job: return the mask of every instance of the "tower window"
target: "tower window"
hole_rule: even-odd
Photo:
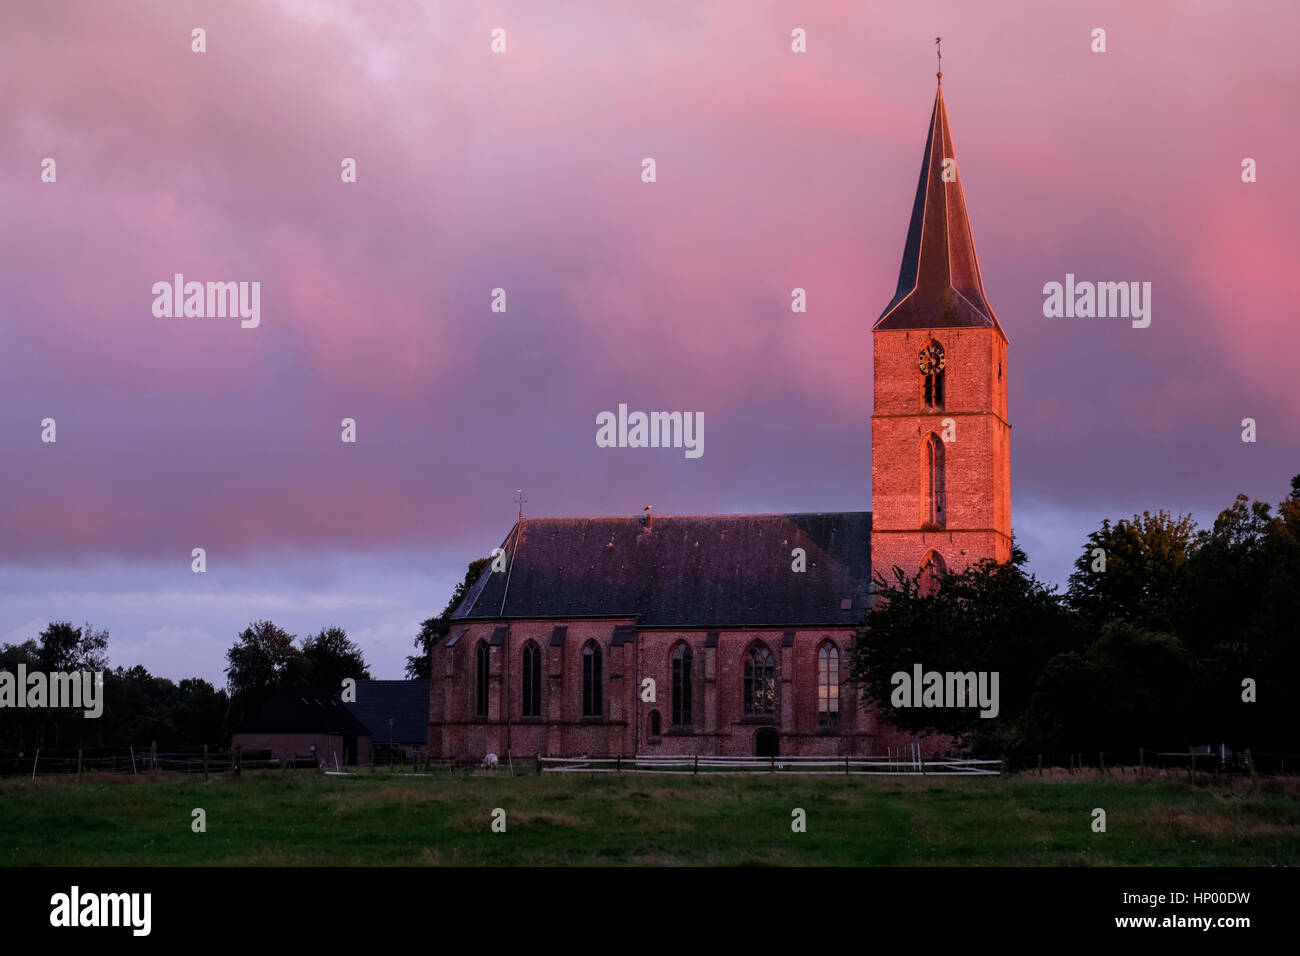
[[[925,439],[922,461],[922,481],[923,501],[922,526],[944,527],[946,519],[945,510],[945,462],[944,441],[936,434],[932,433]]]
[[[921,563],[919,581],[919,590],[922,595],[928,595],[933,593],[937,590],[942,575],[946,573],[946,565],[941,555],[932,550],[925,557]]]
[[[944,406],[944,376],[942,372],[925,376],[924,387],[924,399],[926,406],[938,410],[942,410]]]
[[[937,341],[931,340],[918,356],[918,366],[923,377],[923,402],[925,407],[936,410],[942,410],[944,406],[944,372],[946,360],[943,348]]]

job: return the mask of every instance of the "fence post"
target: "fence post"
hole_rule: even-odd
[[[621,773],[621,753],[616,756],[616,773]]]
[[[1042,774],[1042,757],[1041,753],[1037,755],[1037,762],[1038,772],[1041,777]]]
[[[33,782],[36,775],[37,764],[39,760],[39,755],[40,749],[38,746],[35,756],[33,766],[32,777]]]
[[[1074,770],[1074,755],[1070,753],[1069,758],[1069,765],[1068,772],[1073,776]]]
[[[203,749],[203,757],[204,777],[205,781],[209,781],[209,749],[207,744],[205,742]]]
[[[156,741],[151,741],[150,756],[150,762],[153,770],[157,771],[157,762]]]
[[[850,764],[848,754],[845,757],[845,774],[849,775],[850,771],[849,768]]]
[[[770,755],[769,759],[770,763],[769,773],[775,773],[775,755]]]
[[[1145,753],[1144,748],[1139,748],[1139,765],[1140,775],[1144,776],[1145,766]]]
[[[242,748],[239,744],[235,746],[232,768],[235,775],[241,774],[242,770]]]
[[[78,777],[79,783],[82,779],[83,771],[83,751],[80,747],[78,750],[77,766]]]
[[[1106,774],[1106,767],[1104,761],[1104,752],[1099,752],[1099,766],[1101,774]]]
[[[1253,786],[1257,787],[1257,780],[1250,747],[1245,750],[1245,755]]]
[[[1189,781],[1194,781],[1196,769],[1196,753],[1188,748],[1191,755],[1189,767]]]
[[[698,774],[698,753],[696,753],[693,758],[693,774]]]
[[[920,768],[922,775],[926,774],[925,764],[923,756],[920,755],[920,752],[918,748],[918,759]]]

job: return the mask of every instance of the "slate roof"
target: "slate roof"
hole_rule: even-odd
[[[365,736],[371,732],[349,710],[334,697],[335,692],[318,687],[296,686],[282,688],[276,691],[253,720],[240,728],[241,733],[322,733]]]
[[[427,738],[429,715],[429,682],[425,680],[369,680],[356,683],[356,702],[343,704],[360,722],[367,726],[374,743],[386,743],[390,740],[388,720],[393,719],[391,740],[395,743],[424,743]]]
[[[641,627],[841,626],[858,624],[869,606],[871,512],[656,516],[648,529],[642,517],[528,518],[515,525],[501,546],[508,562],[504,571],[485,569],[451,617],[458,621],[534,618],[631,617]],[[807,571],[792,572],[792,549],[803,548],[807,556]]]
[[[984,291],[961,182],[960,171],[954,164],[952,182],[943,181],[943,160],[956,159],[940,80],[925,148],[895,296],[875,324],[874,330],[980,327],[994,327],[1006,337]]]

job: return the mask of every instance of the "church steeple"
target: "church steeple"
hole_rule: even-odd
[[[937,90],[895,296],[876,323],[873,329],[994,328],[1006,338],[984,291],[959,174],[942,89],[940,71]]]

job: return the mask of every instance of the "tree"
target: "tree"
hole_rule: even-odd
[[[178,743],[190,746],[222,743],[224,737],[223,724],[228,707],[228,699],[225,691],[217,689],[208,681],[196,677],[181,680],[177,687],[177,700],[174,717]]]
[[[1175,518],[1163,510],[1154,515],[1148,512],[1112,524],[1107,518],[1099,530],[1091,533],[1069,579],[1066,601],[1095,635],[1106,621],[1123,620],[1143,628],[1167,631],[1173,624],[1176,593],[1182,569],[1196,548],[1195,524],[1189,514]],[[1096,554],[1098,548],[1104,553],[1104,566]]]
[[[1125,621],[1109,621],[1102,626],[1100,637],[1081,650],[1070,650],[1057,655],[1046,664],[1031,701],[1025,736],[1038,750],[1073,753],[1133,749],[1139,742],[1148,747],[1184,750],[1188,743],[1189,691],[1192,678],[1192,660],[1180,641],[1172,635],[1147,631]]]
[[[922,594],[918,575],[909,577],[896,568],[894,583],[876,574],[876,601],[855,637],[852,653],[852,680],[862,688],[864,699],[878,703],[886,720],[903,730],[969,737],[974,745],[1000,746],[1020,734],[1019,722],[1028,708],[1036,681],[1048,659],[1071,647],[1075,638],[1069,616],[1055,590],[1025,571],[1026,554],[1014,547],[1011,561],[1000,564],[988,558],[957,573],[941,574],[935,591]],[[895,685],[891,677],[900,671],[910,676],[918,663],[926,671],[997,672],[999,676],[999,717],[979,718],[979,708],[896,708],[888,705]]]
[[[481,558],[470,562],[464,579],[456,587],[448,603],[439,616],[424,620],[421,625],[421,629],[413,643],[422,653],[407,657],[405,676],[409,679],[430,680],[430,664],[432,648],[450,632],[452,615],[491,559]]]
[[[308,665],[303,654],[294,644],[295,637],[269,621],[259,621],[251,624],[240,634],[235,645],[227,651],[228,666],[225,670],[231,703],[231,728],[234,729],[257,714],[276,688],[304,682]]]
[[[101,745],[131,747],[141,750],[154,742],[172,743],[177,741],[174,713],[176,688],[169,679],[152,676],[141,664],[130,667],[117,667],[105,674],[104,692],[106,703],[104,714],[94,729]]]
[[[338,691],[344,679],[369,680],[371,676],[359,647],[350,640],[345,630],[338,627],[329,627],[304,641],[302,650],[306,665],[306,682],[334,691]]]
[[[66,621],[56,621],[48,624],[38,637],[16,644],[0,645],[0,668],[14,670],[20,662],[29,670],[47,673],[97,672],[108,670],[106,651],[109,638],[107,630],[93,630],[88,623],[79,628]],[[27,746],[66,746],[83,739],[89,732],[82,714],[75,711],[49,709],[33,710],[21,709],[7,714],[0,710],[0,740],[8,740],[21,749]]]
[[[1179,594],[1177,630],[1197,659],[1197,679],[1192,694],[1197,704],[1195,722],[1202,741],[1211,739],[1266,750],[1287,752],[1300,713],[1288,682],[1300,665],[1300,529],[1300,475],[1291,481],[1291,493],[1279,503],[1276,515],[1268,504],[1239,495],[1233,505],[1219,514],[1212,527],[1198,535],[1198,548],[1188,564]],[[1243,680],[1254,680],[1258,697],[1252,704],[1242,700]]]

